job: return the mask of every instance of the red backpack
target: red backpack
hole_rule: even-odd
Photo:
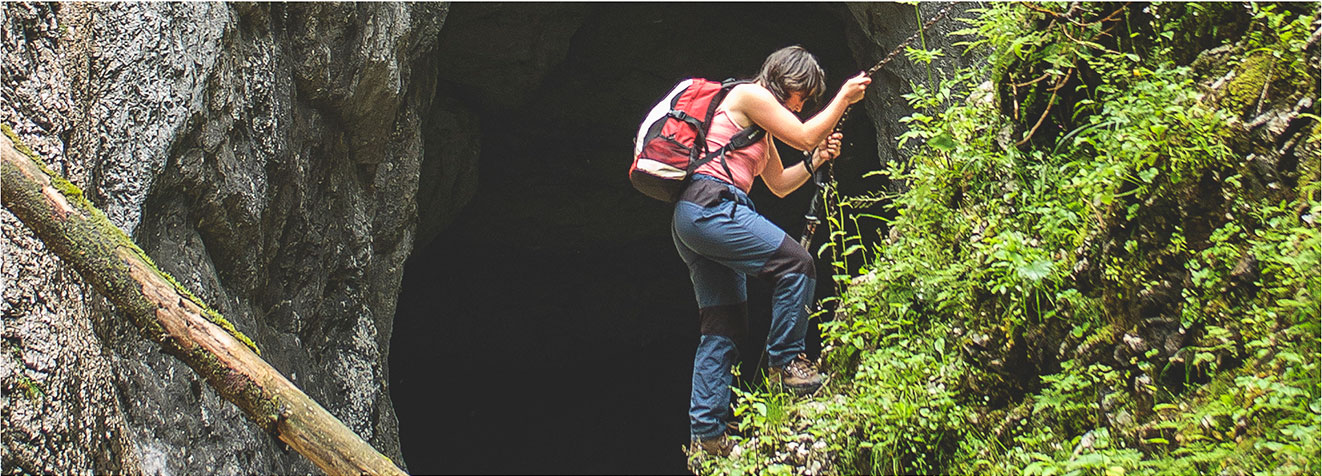
[[[635,188],[649,196],[673,204],[687,184],[690,177],[697,168],[719,156],[728,176],[733,177],[725,161],[725,152],[748,146],[761,139],[763,131],[755,125],[738,132],[729,143],[714,152],[707,149],[706,135],[717,107],[734,86],[749,82],[729,79],[722,83],[698,78],[691,78],[680,82],[659,102],[654,106],[645,118],[635,139],[634,160],[628,174]]]

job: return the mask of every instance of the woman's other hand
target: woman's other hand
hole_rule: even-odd
[[[831,135],[815,148],[817,155],[823,163],[827,161],[832,160],[840,155],[841,151],[843,135],[838,132]]]

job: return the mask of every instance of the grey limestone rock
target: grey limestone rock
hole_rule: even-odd
[[[8,4],[3,15],[4,95],[0,119],[81,188],[160,265],[256,341],[268,361],[379,450],[402,465],[395,414],[388,395],[386,357],[400,279],[417,230],[417,194],[425,152],[423,116],[431,112],[438,64],[429,57],[449,8],[446,4],[229,4],[214,3]],[[7,212],[3,212],[4,336],[4,470],[42,473],[251,474],[316,472],[310,462],[257,428],[181,363],[155,349]],[[471,135],[477,125],[467,122],[450,133]],[[457,173],[444,186],[468,187]]]
[[[902,53],[878,72],[863,103],[869,116],[876,127],[879,161],[883,164],[893,161],[906,159],[910,153],[897,147],[897,137],[908,128],[899,120],[912,112],[902,95],[911,91],[911,82],[928,86],[929,77],[933,83],[940,80],[941,71],[949,72],[957,68],[973,65],[982,58],[975,55],[965,55],[964,48],[954,44],[964,39],[951,33],[967,27],[956,18],[973,16],[968,10],[976,7],[976,3],[954,3],[948,17],[935,23],[909,46],[916,48],[939,49],[943,53],[928,67],[909,60]],[[920,31],[920,27],[949,3],[925,2],[918,4],[916,16],[914,6],[898,3],[865,3],[846,3],[849,27],[846,32],[850,47],[858,63],[869,69],[912,35]]]

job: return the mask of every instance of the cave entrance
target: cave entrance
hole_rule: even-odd
[[[523,97],[486,97],[470,85],[442,83],[441,91],[470,108],[481,120],[480,179],[474,199],[433,242],[418,247],[407,263],[392,337],[389,375],[404,456],[411,472],[425,473],[684,473],[682,446],[687,442],[687,409],[692,356],[698,340],[696,310],[686,269],[673,249],[669,232],[670,208],[633,190],[626,178],[632,137],[644,112],[678,80],[688,76],[752,77],[767,54],[786,45],[801,44],[820,57],[833,92],[848,73],[859,70],[846,43],[842,8],[803,4],[627,4],[560,5],[546,17],[569,23],[563,57],[546,66],[544,77]],[[448,45],[501,45],[502,28],[538,19],[504,16],[492,5],[455,3],[445,26],[465,38],[441,38],[441,55]],[[761,212],[796,237],[811,194],[804,189],[778,200],[758,182],[752,196]],[[752,340],[743,347],[744,369],[756,365],[769,317],[769,289],[763,282],[749,280]],[[872,125],[853,119],[847,138],[855,162],[875,169],[876,146]],[[820,279],[818,296],[831,294],[831,279]],[[814,327],[808,344],[815,354],[817,343]],[[467,51],[465,57],[481,61],[481,52]],[[466,64],[466,70],[483,72],[483,65]],[[832,275],[819,263],[819,276]]]

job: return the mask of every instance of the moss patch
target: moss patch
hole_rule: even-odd
[[[1226,87],[1226,95],[1223,101],[1223,106],[1240,114],[1247,114],[1257,105],[1262,93],[1264,86],[1270,79],[1275,60],[1270,54],[1254,54],[1243,61],[1239,68],[1235,69],[1235,77],[1229,81]]]
[[[277,433],[277,426],[282,413],[282,402],[278,395],[271,393],[246,375],[235,371],[219,360],[217,356],[201,349],[196,349],[187,356],[181,356],[182,361],[189,362],[196,372],[208,381],[213,388],[224,398],[230,401],[246,412],[253,421],[264,430],[274,435]]]
[[[45,399],[46,394],[39,384],[27,376],[20,373],[17,377],[17,385],[19,389],[27,398],[35,403],[38,403]]]

